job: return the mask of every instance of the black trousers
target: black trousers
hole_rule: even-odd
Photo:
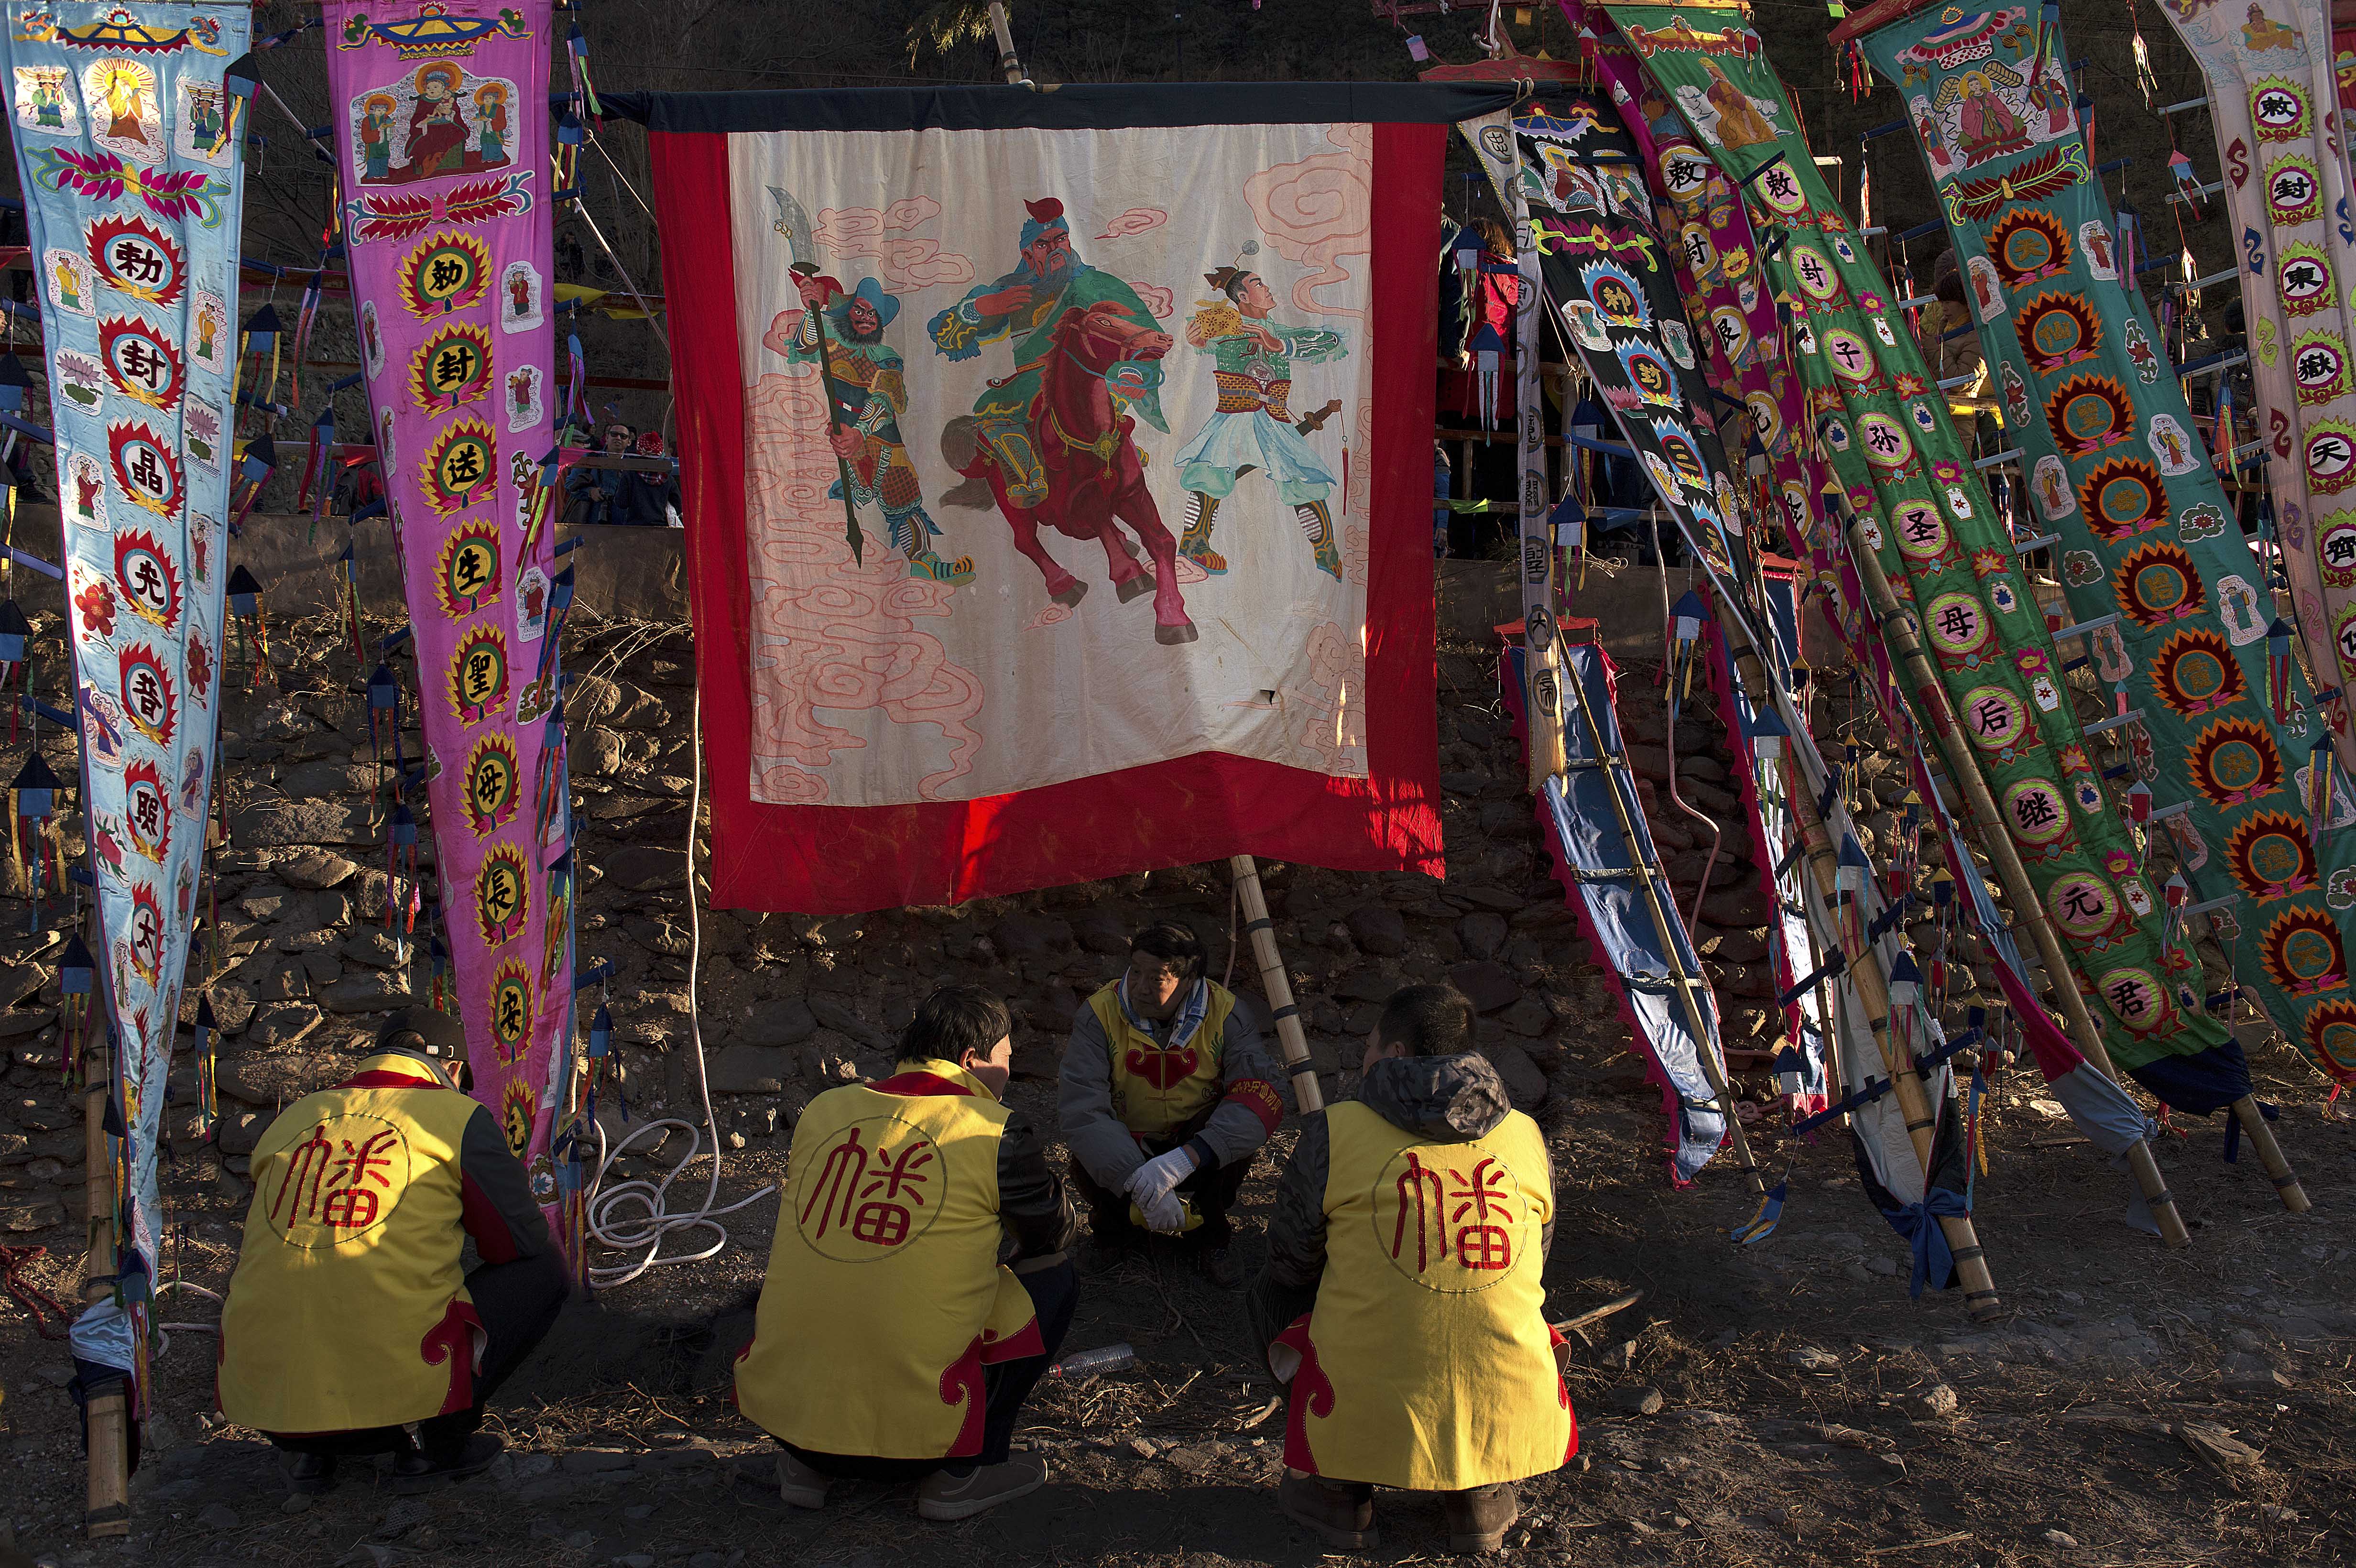
[[[473,1381],[474,1403],[465,1410],[432,1416],[418,1423],[418,1444],[430,1456],[455,1449],[481,1425],[484,1404],[547,1335],[571,1289],[562,1257],[551,1255],[479,1266],[466,1276],[466,1285],[487,1338],[482,1363]],[[397,1425],[342,1432],[292,1435],[264,1434],[274,1445],[290,1452],[339,1456],[361,1456],[401,1451],[410,1442],[402,1427]]]
[[[1226,1165],[1200,1166],[1177,1185],[1176,1192],[1190,1198],[1202,1224],[1183,1239],[1201,1245],[1219,1248],[1229,1244],[1234,1230],[1228,1213],[1239,1196],[1254,1157]],[[1137,1240],[1151,1233],[1130,1220],[1130,1200],[1125,1191],[1109,1191],[1096,1181],[1076,1157],[1069,1164],[1073,1186],[1089,1207],[1091,1233],[1099,1243]],[[1162,1140],[1146,1138],[1143,1145],[1150,1156],[1158,1156],[1180,1146],[1186,1140],[1183,1137],[1162,1147]]]
[[[778,1438],[774,1440],[810,1468],[829,1477],[898,1483],[921,1479],[942,1468],[961,1468],[1006,1463],[1022,1405],[1035,1384],[1053,1363],[1069,1328],[1076,1307],[1077,1277],[1074,1265],[1066,1260],[1052,1267],[1017,1275],[1031,1298],[1044,1348],[1041,1355],[992,1364],[984,1369],[984,1424],[981,1449],[971,1460],[930,1460],[835,1455],[805,1449]]]

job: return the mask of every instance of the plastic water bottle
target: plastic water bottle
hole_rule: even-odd
[[[1137,1359],[1132,1347],[1127,1341],[1066,1357],[1049,1369],[1049,1376],[1074,1380],[1114,1371],[1134,1364]]]

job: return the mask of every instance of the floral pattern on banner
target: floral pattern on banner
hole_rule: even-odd
[[[193,925],[213,778],[225,604],[224,525],[232,466],[224,448],[232,412],[235,349],[230,315],[237,285],[244,169],[237,154],[244,102],[225,83],[225,67],[247,49],[250,17],[245,5],[16,5],[8,6],[5,71],[47,358],[77,708],[84,740],[82,780],[102,940],[96,947],[117,1043],[117,1091],[129,1147],[129,1245],[156,1258],[158,1133]]]
[[[2165,912],[2141,872],[2136,840],[2110,800],[2062,682],[2061,664],[2012,549],[1881,278],[1822,178],[1758,34],[1730,14],[1706,15],[1720,30],[1698,29],[1673,6],[1609,5],[1607,12],[1701,144],[1745,195],[1780,304],[1788,308],[1816,447],[1828,461],[1895,591],[1912,604],[1946,692],[2040,898],[2090,912],[2060,926],[2112,1055],[2131,1071],[2161,1057],[2215,1053],[2221,1071],[2246,1076],[2231,1034],[2201,1010],[2199,965],[2188,948],[2166,941]]]
[[[441,917],[477,1098],[495,1111],[511,1150],[528,1164],[535,1199],[553,1209],[560,1194],[549,1143],[567,1067],[573,1005],[572,874],[557,649],[560,584],[552,581],[555,505],[542,480],[559,401],[553,365],[547,0],[470,13],[436,3],[391,10],[327,0],[324,30],[345,226],[370,414],[399,546],[417,654],[426,776],[439,873]]]
[[[2140,298],[2120,281],[2109,201],[2094,180],[2065,80],[2060,27],[2023,5],[1961,17],[1927,12],[1864,35],[1868,59],[1903,92],[1965,271],[1983,346],[1998,372],[2008,439],[2019,445],[2040,520],[2061,538],[2062,588],[2079,623],[2116,618],[2087,637],[2095,674],[2140,720],[2126,727],[2134,772],[2169,819],[2195,904],[2231,900],[2210,915],[2242,987],[2310,1060],[2336,1079],[2356,1081],[2356,999],[2345,955],[2356,924],[2356,806],[2343,790],[2329,820],[2310,824],[2304,773],[2335,764],[2305,678],[2286,657],[2269,669],[2270,596],[2214,471],[2199,445],[2180,388],[2154,347],[2159,336]],[[2305,433],[2308,485],[2319,500],[2356,485],[2356,427],[2317,421]],[[2272,206],[2319,219],[2325,177],[2311,161],[2266,165]],[[2071,882],[2048,892],[2049,913],[2065,933],[2115,923],[2115,902]],[[2286,267],[2278,273],[2286,312],[2339,321]],[[2319,250],[2305,263],[2322,295],[2337,293],[2328,258]],[[2340,337],[2319,331],[2310,347],[2319,356]],[[1944,638],[1935,610],[1927,631],[1935,645]]]

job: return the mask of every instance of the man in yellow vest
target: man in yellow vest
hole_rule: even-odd
[[[1371,1494],[1376,1485],[1440,1493],[1452,1552],[1494,1552],[1520,1511],[1514,1481],[1559,1468],[1577,1449],[1576,1424],[1557,1367],[1541,1278],[1554,1221],[1550,1162],[1537,1124],[1513,1110],[1494,1067],[1473,1050],[1474,1011],[1452,987],[1413,985],[1389,997],[1365,1048],[1359,1096],[1306,1118],[1276,1197],[1266,1265],[1248,1297],[1252,1323],[1279,1378],[1290,1383],[1281,1510],[1332,1547],[1364,1548],[1376,1544]]]
[[[1134,936],[1125,974],[1098,990],[1077,1013],[1060,1070],[1059,1117],[1075,1186],[1090,1208],[1089,1270],[1111,1267],[1141,1236],[1130,1213],[1133,1207],[1151,1232],[1189,1234],[1201,1273],[1222,1289],[1242,1283],[1227,1250],[1233,1229],[1228,1215],[1258,1152],[1286,1112],[1276,1072],[1251,1022],[1226,988],[1207,980],[1205,950],[1194,931],[1172,921],[1148,925]]]
[[[410,1492],[484,1469],[501,1449],[498,1437],[478,1432],[485,1402],[547,1333],[570,1289],[569,1274],[492,1112],[465,1093],[464,1033],[455,1019],[421,1009],[391,1018],[350,1079],[294,1103],[265,1131],[250,1161],[255,1191],[222,1314],[216,1398],[228,1421],[259,1431],[288,1456],[289,1486],[301,1494],[331,1490],[339,1457],[392,1454],[395,1488]],[[461,1277],[462,1248],[472,1238],[483,1264]]]
[[[1028,1118],[1000,1102],[1012,1069],[1011,1019],[1001,1001],[979,986],[949,986],[929,996],[905,1031],[894,1077],[827,1091],[810,1103],[797,1122],[754,1339],[737,1360],[735,1389],[741,1411],[778,1440],[780,1496],[792,1506],[820,1509],[834,1480],[918,1481],[917,1513],[927,1520],[958,1520],[1038,1488],[1047,1477],[1043,1458],[1010,1448],[1022,1403],[1059,1348],[1076,1303],[1071,1205]],[[1000,1264],[1002,1239],[1012,1243],[1011,1266]]]

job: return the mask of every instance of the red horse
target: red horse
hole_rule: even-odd
[[[1031,508],[1009,499],[1002,471],[967,418],[952,421],[943,435],[944,456],[959,474],[985,484],[1012,529],[1016,548],[1038,567],[1052,602],[1076,605],[1088,587],[1055,562],[1038,539],[1042,523],[1074,539],[1095,539],[1106,551],[1109,576],[1122,603],[1152,592],[1158,643],[1178,645],[1199,639],[1178,587],[1175,538],[1164,525],[1144,481],[1143,464],[1130,436],[1136,421],[1118,411],[1107,377],[1120,362],[1160,359],[1170,342],[1151,322],[1138,322],[1127,307],[1110,301],[1066,311],[1058,322],[1030,414],[1033,444],[1043,466],[1049,494]],[[1141,562],[1115,522],[1125,522],[1145,549],[1150,565]]]

